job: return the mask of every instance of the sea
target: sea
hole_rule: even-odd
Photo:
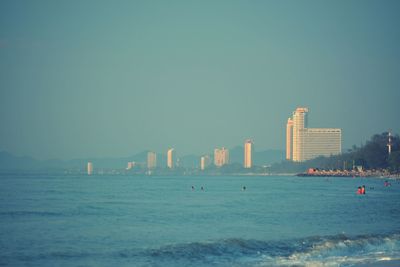
[[[342,178],[279,176],[213,176],[169,177],[112,175],[90,176],[23,174],[2,174],[0,178],[0,266],[329,266],[400,266],[400,181],[390,180],[391,186],[384,186],[385,180],[380,178]],[[366,195],[356,195],[357,187],[366,186]]]

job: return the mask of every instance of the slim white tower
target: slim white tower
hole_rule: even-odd
[[[207,155],[203,155],[205,156],[201,156],[200,161],[200,168],[201,170],[205,170],[205,169],[210,163],[210,157]]]
[[[304,129],[307,128],[307,118],[308,108],[298,107],[293,114],[293,131],[292,136],[293,140],[292,147],[292,160],[295,161],[302,161],[304,157],[303,156],[303,149],[302,149],[304,141]]]
[[[388,145],[387,143],[388,149],[388,153],[390,157],[392,144],[391,141],[391,131],[389,131],[388,134]]]
[[[87,165],[87,175],[92,175],[93,173],[93,166],[92,162],[88,162]]]
[[[244,148],[244,168],[251,168],[252,166],[252,160],[253,144],[252,140],[249,139],[245,141]]]
[[[173,156],[174,148],[172,148],[168,150],[167,155],[167,167],[170,169],[174,168]]]
[[[293,120],[290,118],[288,118],[288,120],[286,128],[286,158],[287,160],[291,160],[292,159],[293,149]]]

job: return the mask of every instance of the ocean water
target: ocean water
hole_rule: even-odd
[[[0,266],[357,266],[365,264],[382,265],[386,262],[394,262],[400,258],[400,182],[391,180],[392,187],[384,187],[382,179],[350,178],[322,178],[273,176],[261,177],[179,177],[75,176],[1,175],[0,180]],[[366,195],[355,195],[357,187],[364,184],[367,189]]]

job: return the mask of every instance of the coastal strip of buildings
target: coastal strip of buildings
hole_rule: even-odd
[[[319,156],[327,156],[336,155],[341,153],[342,135],[341,129],[337,128],[308,128],[308,115],[309,111],[307,107],[298,107],[288,119],[286,126],[286,159],[290,161],[301,162],[315,158]],[[216,167],[221,167],[230,163],[229,152],[227,148],[223,147],[214,149],[213,157],[209,155],[204,155],[200,157],[199,167],[202,172],[213,162]],[[254,144],[250,138],[244,141],[243,168],[250,169],[254,166],[253,162]],[[176,157],[174,147],[167,150],[167,161],[166,168],[172,170],[176,167],[179,167],[179,158]],[[147,154],[147,163],[142,164],[147,167],[148,172],[150,173],[157,168],[157,153],[149,151]],[[93,163],[87,162],[87,175],[93,175]],[[136,166],[134,162],[128,162],[128,166],[125,170],[131,170]]]

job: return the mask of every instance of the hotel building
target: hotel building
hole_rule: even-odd
[[[217,147],[214,151],[214,164],[218,167],[220,167],[224,165],[229,163],[229,153],[228,149],[224,148],[218,149]]]
[[[253,148],[253,144],[252,140],[246,140],[244,146],[244,168],[251,168],[252,166],[252,158]]]
[[[291,161],[300,162],[315,158],[319,156],[327,156],[336,155],[341,153],[341,129],[335,128],[308,128],[308,108],[297,108],[293,113],[292,119],[289,117],[286,128],[286,159]]]
[[[154,169],[156,168],[157,164],[157,156],[155,152],[153,152],[149,151],[147,154],[147,167],[149,170]]]
[[[174,167],[174,149],[172,148],[168,150],[167,153],[167,166],[169,169],[173,169]]]

